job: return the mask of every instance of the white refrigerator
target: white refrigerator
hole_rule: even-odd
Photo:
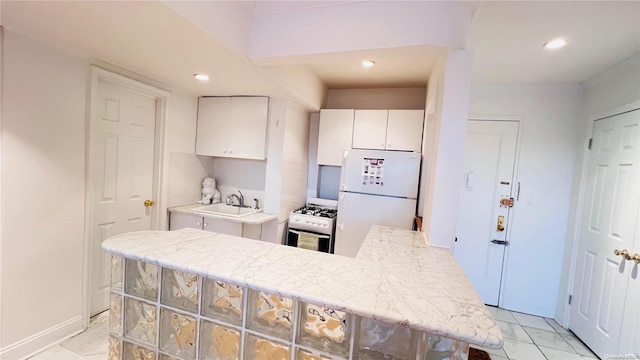
[[[342,164],[335,243],[335,254],[351,257],[355,257],[369,230],[374,225],[380,225],[406,229],[412,229],[416,213],[416,208],[421,155],[414,152],[351,149],[345,152]]]

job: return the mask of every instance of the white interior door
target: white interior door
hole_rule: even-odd
[[[596,121],[594,125],[593,140],[587,171],[587,180],[582,215],[570,316],[570,327],[598,356],[603,357],[607,354],[619,353],[621,338],[632,336],[631,332],[621,332],[628,286],[635,271],[635,285],[638,285],[637,277],[638,265],[631,261],[626,260],[624,255],[615,255],[625,249],[632,255],[636,230],[640,192],[640,173],[638,167],[640,160],[640,141],[639,137],[640,109],[631,112]]]
[[[102,241],[111,236],[126,232],[151,229],[152,208],[145,206],[145,200],[151,200],[153,191],[154,143],[156,116],[156,98],[99,79],[97,86],[97,109],[94,109],[91,124],[91,154],[90,160],[92,204],[91,243],[91,277],[90,314],[93,315],[107,309],[109,305],[110,257],[100,249]]]
[[[498,305],[505,248],[508,244],[507,227],[509,220],[510,207],[501,205],[500,200],[512,198],[513,181],[519,123],[515,121],[488,121],[470,120],[468,124],[465,148],[465,161],[466,177],[461,192],[457,229],[457,240],[454,247],[454,254],[477,291],[486,304]],[[497,225],[501,216],[501,225]]]

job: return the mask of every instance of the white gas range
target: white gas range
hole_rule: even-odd
[[[335,228],[335,224],[337,213],[337,201],[331,200],[312,198],[308,198],[306,206],[297,209],[291,212],[289,216],[288,232],[287,234],[286,245],[324,252],[333,253]]]

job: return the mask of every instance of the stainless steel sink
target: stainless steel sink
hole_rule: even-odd
[[[221,216],[234,217],[241,217],[261,212],[264,210],[262,209],[244,208],[235,206],[227,205],[223,203],[216,204],[206,205],[192,209],[192,211],[196,212],[212,214]]]

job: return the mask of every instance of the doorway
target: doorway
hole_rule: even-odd
[[[514,180],[514,173],[518,141],[519,121],[468,120],[465,148],[465,177],[461,191],[454,255],[460,264],[476,290],[486,304],[499,306],[504,259],[509,241],[509,230],[511,210],[513,204]]]
[[[88,260],[85,270],[87,274],[86,319],[109,308],[109,298],[111,259],[101,248],[102,241],[109,237],[127,232],[156,229],[159,223],[160,176],[163,118],[165,104],[168,93],[125,77],[92,67],[91,112],[89,127],[89,155],[87,192],[86,247],[85,255]]]
[[[605,358],[610,354],[630,354],[640,352],[640,314],[637,301],[640,297],[640,279],[638,272],[640,261],[640,242],[638,233],[640,197],[640,109],[594,121],[592,142],[587,169],[585,193],[581,213],[577,254],[570,312],[570,328],[599,356]]]

